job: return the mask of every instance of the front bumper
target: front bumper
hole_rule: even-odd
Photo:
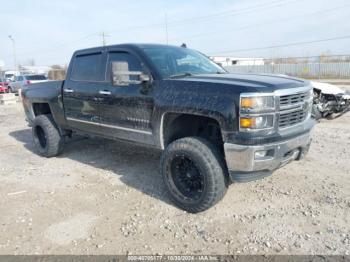
[[[267,144],[250,146],[252,145],[242,145],[227,143],[224,144],[224,148],[226,161],[229,171],[232,180],[242,182],[250,181],[258,179],[271,174],[273,170],[283,166],[294,160],[300,160],[308,151],[311,141],[310,133],[307,133],[300,136],[285,141]],[[266,152],[266,156],[259,157],[256,152]]]

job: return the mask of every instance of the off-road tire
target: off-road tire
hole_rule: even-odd
[[[213,206],[223,198],[227,190],[228,182],[226,166],[222,155],[216,147],[208,141],[202,138],[196,137],[187,137],[176,140],[166,147],[161,159],[161,172],[166,186],[173,201],[178,207],[191,213],[197,213],[208,209]],[[185,155],[186,157],[191,159],[198,169],[203,179],[204,188],[200,199],[196,200],[192,200],[183,195],[177,188],[173,179],[171,166],[173,160],[181,155]]]
[[[51,115],[38,115],[34,120],[32,130],[32,135],[34,144],[37,151],[39,155],[46,157],[53,157],[58,155],[62,152],[64,143],[64,138],[60,134],[57,128]]]

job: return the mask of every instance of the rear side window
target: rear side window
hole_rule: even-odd
[[[74,58],[74,59],[71,77],[72,80],[87,81],[100,81],[104,80],[102,77],[102,70],[103,72],[102,63],[102,53],[93,53],[95,54],[79,55]]]
[[[16,80],[17,81],[23,81],[23,76],[18,76]]]
[[[25,77],[27,78],[25,79],[34,81],[37,80],[46,80],[47,78],[43,75],[29,75]]]

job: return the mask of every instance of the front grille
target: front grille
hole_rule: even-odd
[[[287,113],[283,113],[281,112],[279,119],[279,128],[284,128],[295,125],[304,121],[306,118],[308,114],[308,111],[306,110],[300,110],[296,111]]]
[[[280,104],[281,108],[285,106],[295,105],[296,104],[301,103],[308,99],[309,97],[309,92],[305,92],[303,93],[297,94],[293,94],[280,96]]]
[[[301,93],[284,95],[280,96],[279,101],[280,101],[279,106],[280,107],[278,127],[281,128],[285,128],[296,125],[304,121],[308,117],[310,109],[310,92],[305,92]]]

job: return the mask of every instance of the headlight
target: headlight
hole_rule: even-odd
[[[240,102],[240,104],[241,110],[248,111],[261,111],[275,108],[275,100],[273,96],[260,96],[252,97],[246,96],[248,97],[242,96]]]
[[[251,116],[253,117],[248,116],[240,117],[240,128],[243,129],[265,129],[272,128],[274,123],[274,116],[272,115],[264,115],[260,116]]]
[[[239,127],[241,131],[249,132],[250,131],[255,131],[272,129],[274,126],[275,110],[276,112],[275,103],[275,97],[271,94],[267,94],[255,93],[257,94],[250,93],[245,94],[241,94],[240,101],[240,110]]]

